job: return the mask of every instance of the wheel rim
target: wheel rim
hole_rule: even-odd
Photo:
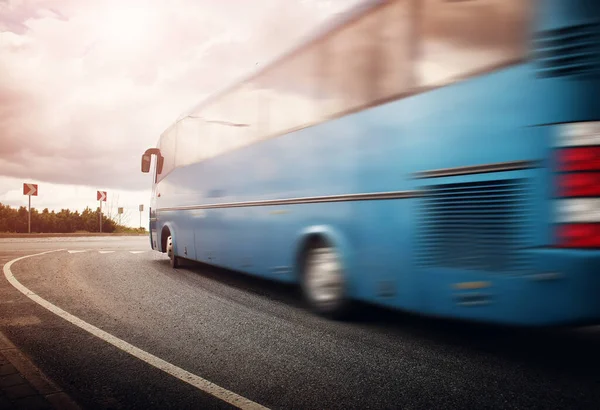
[[[171,260],[173,257],[173,245],[172,238],[170,235],[167,240],[167,255]]]
[[[323,248],[311,251],[307,260],[306,275],[306,283],[309,296],[315,302],[321,305],[325,305],[337,302],[343,296],[343,278],[339,259],[333,248]]]

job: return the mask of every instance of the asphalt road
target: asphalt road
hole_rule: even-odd
[[[54,249],[66,249],[16,262],[11,270],[19,282],[52,304],[132,345],[230,391],[269,408],[320,409],[378,408],[429,409],[454,408],[482,409],[487,408],[599,409],[600,405],[600,330],[595,328],[543,331],[508,329],[422,318],[365,306],[355,320],[343,323],[327,321],[305,310],[295,289],[198,264],[172,271],[165,256],[150,251],[147,237],[105,238],[24,239],[0,240],[0,264],[23,255]],[[84,408],[230,408],[231,406],[84,331],[31,301],[2,278],[0,282],[0,330]]]

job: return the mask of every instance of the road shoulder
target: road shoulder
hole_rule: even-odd
[[[17,408],[56,409],[74,410],[79,409],[78,405],[23,354],[4,334],[0,331],[0,407]]]

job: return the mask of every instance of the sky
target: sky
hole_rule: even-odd
[[[23,183],[39,183],[39,196],[32,198],[32,206],[38,208],[82,210],[87,206],[96,207],[96,190],[108,191],[109,207],[125,207],[128,225],[139,225],[138,205],[144,204],[147,212],[150,196],[151,176],[140,172],[140,158],[145,149],[156,145],[159,135],[181,114],[205,98],[285,51],[333,15],[355,4],[359,0],[0,0],[0,203],[16,206],[27,205],[27,197],[23,195]]]

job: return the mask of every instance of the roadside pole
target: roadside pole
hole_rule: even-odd
[[[37,196],[38,194],[38,184],[24,183],[23,186],[23,194],[28,196],[28,233],[31,234],[31,196]]]
[[[99,202],[99,232],[102,233],[102,202],[106,202],[107,198],[107,192],[105,191],[97,191],[97,199]]]

